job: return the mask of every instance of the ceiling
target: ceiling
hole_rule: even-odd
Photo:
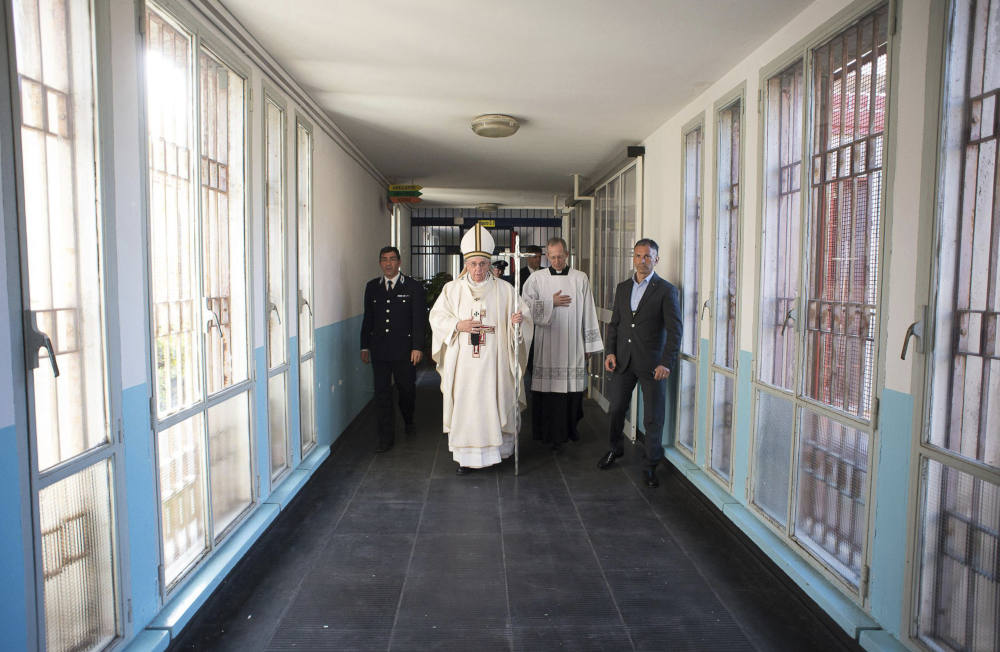
[[[502,3],[461,0],[293,0],[286,2],[223,0],[225,5],[320,104],[381,172],[394,182],[421,184],[427,205],[469,206],[479,202],[496,202],[506,207],[552,206],[554,193],[564,198],[573,190],[570,174],[597,175],[629,146],[640,142],[809,4],[809,0],[506,0]],[[519,118],[521,129],[506,139],[481,138],[472,133],[469,120],[482,113],[506,113]]]

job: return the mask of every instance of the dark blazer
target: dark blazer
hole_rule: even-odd
[[[368,282],[364,294],[364,314],[360,341],[361,349],[369,349],[372,359],[388,361],[409,359],[411,351],[423,349],[427,317],[424,288],[421,283],[401,273],[391,292],[386,291],[384,277],[380,276]]]
[[[624,372],[631,362],[634,373],[651,372],[658,365],[664,365],[673,375],[676,366],[683,326],[681,316],[678,290],[670,283],[658,276],[654,272],[633,317],[630,305],[633,277],[621,283],[616,288],[612,318],[608,325],[605,343],[605,355],[614,354],[616,358],[616,373]]]

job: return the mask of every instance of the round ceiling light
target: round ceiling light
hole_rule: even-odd
[[[475,206],[476,210],[486,213],[494,213],[498,211],[499,205],[496,203],[480,203]]]
[[[473,132],[480,136],[492,138],[508,137],[517,132],[519,128],[519,123],[514,117],[502,114],[484,114],[473,119],[471,123],[471,128]]]

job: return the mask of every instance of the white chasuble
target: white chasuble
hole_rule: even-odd
[[[526,314],[530,310],[534,328],[534,352],[532,372],[532,391],[562,393],[586,391],[587,386],[586,353],[601,351],[603,347],[595,305],[587,274],[571,268],[565,275],[551,273],[549,269],[542,269],[533,273],[525,283],[522,294]],[[557,292],[571,296],[571,303],[567,306],[554,306],[553,295]]]
[[[440,375],[443,398],[443,431],[448,434],[449,449],[458,465],[474,468],[490,466],[511,455],[525,402],[524,387],[515,397],[515,377],[524,373],[532,331],[530,317],[526,310],[521,328],[521,344],[517,346],[515,330],[509,319],[516,309],[514,287],[489,275],[482,283],[474,283],[467,274],[446,284],[430,312],[429,319],[433,334],[432,355]],[[457,322],[472,318],[478,319],[484,324],[476,345],[472,334],[456,331]]]

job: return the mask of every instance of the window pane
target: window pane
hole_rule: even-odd
[[[697,412],[696,397],[698,376],[697,371],[697,363],[681,358],[679,362],[680,377],[679,384],[679,415],[677,439],[677,443],[690,452],[694,451],[694,442],[697,425]]]
[[[592,221],[592,204],[589,202],[582,202],[576,206],[579,213],[579,238],[580,246],[578,254],[579,263],[578,269],[589,275],[591,260],[590,254]]]
[[[759,381],[790,390],[794,389],[793,382],[796,348],[795,310],[799,284],[801,181],[803,98],[803,62],[799,62],[769,79],[766,85],[766,127],[764,146],[764,198],[760,269],[761,275],[760,335],[758,377]]]
[[[715,373],[713,379],[711,455],[711,468],[728,481],[731,471],[732,425],[735,380],[727,375]]]
[[[758,391],[753,476],[753,502],[772,518],[784,527],[787,523],[791,454],[794,418],[794,405],[793,400]]]
[[[1000,469],[1000,358],[997,334],[1000,320],[1000,197],[997,164],[997,119],[1000,114],[1000,52],[996,46],[1000,37],[1000,1],[956,1],[950,50],[948,57],[945,120],[939,189],[941,212],[939,219],[940,256],[932,382],[932,420],[929,436],[931,442],[965,457]]]
[[[300,414],[301,446],[303,457],[316,443],[315,410],[315,399],[314,360],[311,358],[300,362],[300,375],[299,379],[300,397]]]
[[[46,649],[51,652],[101,649],[116,636],[117,629],[115,607],[116,586],[114,580],[113,510],[111,496],[111,465],[105,460],[40,491],[39,498],[44,604],[46,628],[45,637]]]
[[[810,227],[810,261],[807,288],[805,394],[823,403],[864,419],[870,419],[874,373],[877,294],[880,268],[879,249],[882,213],[883,156],[888,88],[887,29],[888,9],[884,5],[811,53],[815,72],[812,92],[815,118],[812,130],[813,154],[811,169],[812,212]]]
[[[213,532],[216,538],[252,501],[251,477],[249,407],[249,395],[245,392],[209,409],[207,415],[209,438]]]
[[[199,58],[201,85],[201,200],[202,224],[204,315],[208,391],[212,393],[248,378],[244,182],[244,80],[213,57],[202,51]]]
[[[847,581],[856,585],[860,576],[866,530],[867,508],[865,502],[868,467],[869,435],[804,409],[801,413],[797,487],[795,535],[801,542]]]
[[[313,351],[313,274],[312,251],[312,134],[301,125],[297,125],[297,159],[298,255],[299,323],[298,334],[300,355]]]
[[[923,470],[926,484],[919,610],[919,635],[927,642],[952,650],[995,650],[1000,648],[1000,620],[996,617],[1000,606],[1000,487],[928,459]]]
[[[681,344],[681,352],[697,357],[699,340],[698,318],[699,314],[700,235],[702,171],[702,129],[699,127],[685,134],[684,155],[684,249],[682,300],[683,306],[683,334]]]
[[[158,434],[158,453],[164,568],[164,577],[167,584],[171,583],[207,549],[206,492],[204,477],[205,464],[203,418],[202,414],[198,414]]]
[[[191,38],[152,8],[146,7],[146,58],[148,147],[150,188],[149,199],[150,276],[153,308],[152,321],[156,367],[157,414],[161,418],[193,404],[202,398],[200,333],[202,329],[198,264],[198,227],[195,211],[195,195],[192,187],[194,139]]]
[[[737,271],[739,226],[741,110],[741,102],[736,102],[718,114],[719,142],[717,165],[717,198],[715,290],[713,316],[714,325],[713,344],[713,362],[731,370],[735,368],[736,343],[736,318],[738,282]]]
[[[22,106],[21,145],[26,247],[22,253],[26,259],[28,287],[27,305],[36,328],[50,337],[60,375],[56,377],[47,350],[40,350],[38,367],[28,371],[34,406],[34,424],[39,470],[44,470],[107,441],[101,264],[101,219],[98,211],[93,74],[89,5],[85,2],[14,0],[13,5],[14,31]]]
[[[288,466],[287,441],[286,396],[286,375],[282,373],[270,378],[268,382],[268,399],[269,433],[271,465],[271,471],[272,477]]]
[[[621,178],[622,190],[622,224],[620,250],[620,258],[615,285],[626,279],[631,275],[633,267],[632,258],[634,243],[638,239],[636,231],[637,221],[636,190],[636,167],[631,167],[623,173]]]
[[[265,168],[267,251],[267,296],[268,368],[274,368],[286,361],[285,313],[285,233],[284,150],[285,115],[283,110],[269,100],[266,100],[266,137]]]

